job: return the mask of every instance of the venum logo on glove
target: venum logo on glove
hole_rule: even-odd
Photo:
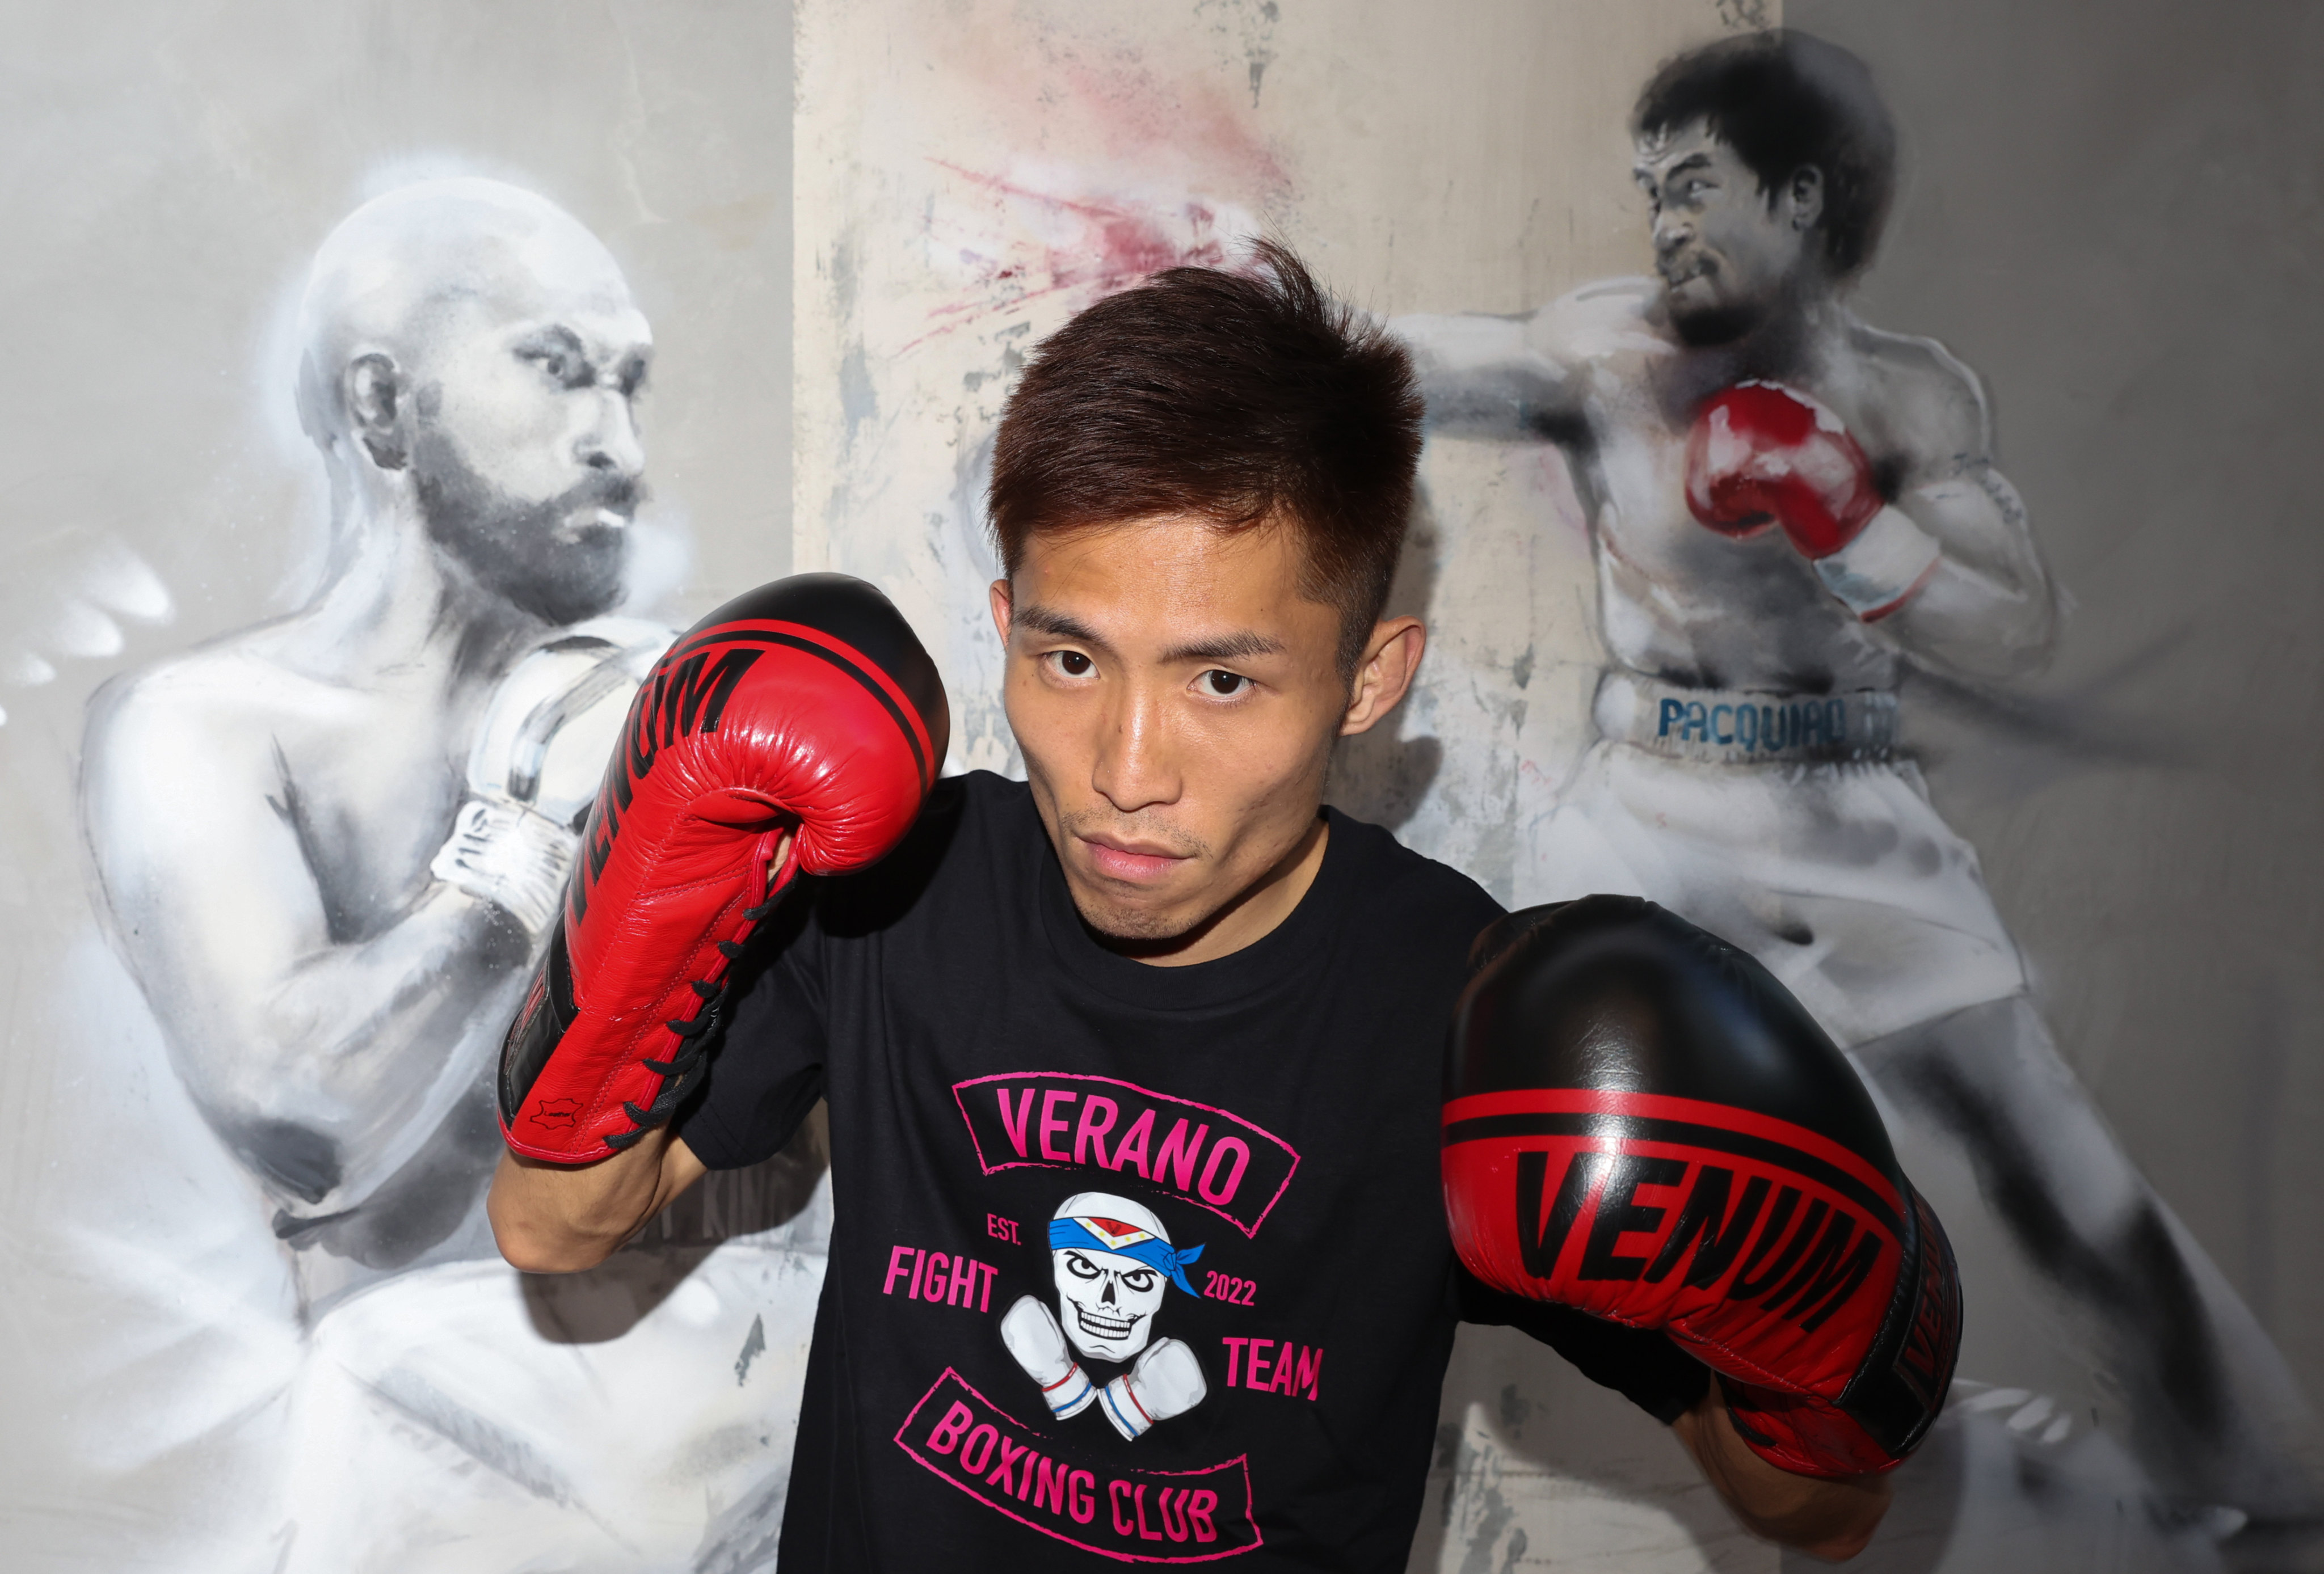
[[[1443,1114],[1443,1167],[1452,1240],[1470,1271],[1496,1288],[1667,1335],[1718,1373],[1737,1431],[1762,1458],[1795,1473],[1835,1477],[1890,1468],[1913,1450],[1941,1410],[1960,1332],[1959,1284],[1940,1223],[1904,1177],[1871,1098],[1828,1035],[1755,959],[1637,898],[1595,897],[1511,916],[1479,938],[1474,977],[1460,1008]]]

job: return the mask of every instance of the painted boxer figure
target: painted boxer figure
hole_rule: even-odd
[[[408,187],[366,206],[339,226],[318,255],[303,305],[300,410],[329,472],[336,513],[329,580],[308,606],[134,676],[99,697],[90,722],[84,779],[88,820],[114,919],[197,1102],[227,1145],[276,1199],[275,1231],[296,1247],[310,1307],[472,1231],[493,1143],[478,1074],[488,1047],[467,1017],[503,1018],[549,919],[576,843],[570,807],[519,803],[498,760],[499,791],[472,789],[477,744],[498,735],[513,756],[525,715],[549,690],[494,703],[503,683],[540,648],[615,605],[643,465],[631,403],[651,356],[651,335],[610,255],[578,224],[537,196],[481,180]],[[592,624],[574,643],[582,667],[624,673],[614,719],[666,634],[635,624]],[[612,728],[591,731],[586,802]]]
[[[1413,347],[1436,433],[1559,445],[1591,524],[1608,666],[1594,698],[1597,741],[1544,819],[1519,828],[1521,901],[1615,890],[1649,897],[1748,951],[1794,993],[1898,1105],[1959,1141],[2026,1258],[2103,1323],[2133,1400],[2136,1445],[2167,1496],[2266,1513],[2312,1513],[2315,1489],[2277,1450],[2299,1416],[2279,1359],[2223,1281],[2135,1172],[2054,1051],[1970,848],[1938,818],[1914,766],[1895,750],[1897,682],[1910,665],[1972,679],[2009,678],[2039,667],[2056,636],[2059,605],[2016,493],[1996,465],[1987,403],[1975,374],[1935,344],[1870,327],[1845,302],[1878,240],[1893,187],[1895,133],[1861,62],[1817,39],[1782,32],[1723,41],[1669,61],[1644,90],[1634,118],[1636,179],[1650,207],[1656,277],[1592,284],[1524,317],[1414,316],[1391,326]],[[2034,1430],[2071,1423],[2028,1413]]]
[[[1934,1219],[1920,1221],[1854,1072],[1779,990],[1717,1007],[1700,1066],[1653,1067],[1646,1095],[1694,1103],[1703,1147],[1643,1141],[1628,1183],[1577,1160],[1565,1229],[1518,1183],[1550,1150],[1443,1099],[1444,1037],[1478,934],[1503,916],[1474,883],[1321,803],[1335,741],[1375,727],[1408,687],[1426,635],[1416,619],[1383,615],[1412,495],[1422,413],[1405,354],[1273,246],[1250,275],[1174,268],[1085,310],[1040,345],[1010,399],[997,438],[989,509],[1006,575],[990,589],[1023,784],[982,771],[935,781],[949,714],[927,655],[872,588],[835,575],[802,575],[740,596],[679,640],[642,695],[592,814],[558,932],[503,1051],[494,1227],[511,1261],[538,1272],[587,1268],[706,1174],[771,1153],[819,1096],[828,1100],[836,1212],[779,1550],[786,1568],[918,1568],[935,1547],[963,1566],[1065,1570],[1105,1559],[1396,1571],[1411,1555],[1454,1327],[1461,1319],[1517,1325],[1673,1427],[1727,1503],[1758,1533],[1839,1557],[1861,1548],[1886,1510],[1886,1480],[1942,1404],[1958,1321]],[[1810,1171],[1843,1177],[1804,1210],[1790,1170],[1753,1171],[1752,1213],[1725,1222],[1759,1307],[1703,1255],[1666,1287],[1609,1296],[1584,1244],[1702,1211],[1652,1206],[1658,1176],[1720,1171],[1719,1120],[1778,1132],[1755,1105],[1784,1110]],[[1493,1036],[1456,1091],[1537,1110],[1577,1095],[1565,1017],[1536,1011],[1534,979],[1559,953],[1536,943],[1479,986]],[[1891,1396],[1869,1433],[1827,1401],[1909,1332],[1926,1358],[1917,1395]],[[751,652],[711,725],[689,726],[669,696]],[[1636,954],[1655,966],[1712,943],[1663,914]],[[1720,1385],[1678,1340],[1708,1333],[1722,1341]]]
[[[622,598],[644,465],[635,409],[654,349],[650,329],[607,248],[570,216],[540,196],[493,181],[456,179],[399,188],[357,208],[318,249],[301,305],[299,413],[328,473],[335,516],[325,583],[308,605],[120,680],[93,705],[84,764],[85,814],[115,934],[198,1109],[267,1196],[272,1230],[291,1253],[308,1330],[282,1498],[295,1526],[282,1569],[407,1568],[515,1530],[578,1562],[631,1564],[699,1541],[706,1516],[782,1481],[780,1449],[706,1453],[696,1444],[719,1425],[780,1434],[790,1418],[775,1358],[745,1391],[734,1358],[761,1317],[780,1341],[783,1306],[807,1307],[795,1259],[696,1266],[682,1303],[694,1364],[672,1366],[669,1313],[647,1315],[688,1266],[651,1250],[626,1254],[603,1288],[639,1310],[630,1327],[571,1330],[498,1258],[484,1211],[499,1140],[490,1092],[500,1034],[548,940],[606,754],[669,630],[608,614]],[[694,1372],[703,1404],[666,1428],[576,1450],[574,1405],[646,1369]],[[707,1459],[690,1497],[655,1479]]]

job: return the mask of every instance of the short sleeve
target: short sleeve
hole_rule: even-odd
[[[726,999],[726,1024],[713,1046],[704,1085],[678,1115],[677,1132],[711,1170],[741,1168],[770,1158],[784,1146],[823,1093],[828,1042],[825,962],[829,943],[818,918],[825,887],[803,881],[740,960]]]
[[[1708,1389],[1711,1372],[1660,1331],[1634,1329],[1554,1303],[1530,1301],[1487,1287],[1463,1269],[1456,1269],[1462,1321],[1515,1328],[1554,1349],[1591,1381],[1615,1390],[1667,1426],[1700,1402]]]

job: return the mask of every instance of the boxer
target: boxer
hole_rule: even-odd
[[[932,782],[945,718],[927,660],[890,609],[852,581],[788,581],[737,600],[678,642],[641,695],[596,803],[549,958],[503,1047],[501,1112],[510,1146],[492,1188],[492,1219],[511,1262],[543,1273],[587,1267],[703,1174],[770,1153],[819,1097],[828,1100],[837,1211],[779,1548],[791,1569],[1089,1568],[1096,1559],[1392,1570],[1409,1557],[1455,1323],[1463,1318],[1519,1325],[1671,1424],[1747,1524],[1831,1556],[1861,1546],[1886,1502],[1876,1469],[1906,1448],[1762,1457],[1706,1367],[1661,1330],[1474,1279],[1455,1261],[1440,1168],[1443,1043],[1474,934],[1502,915],[1475,884],[1321,803],[1334,741],[1376,726],[1407,690],[1426,638],[1418,620],[1381,615],[1411,502],[1421,412],[1403,351],[1326,297],[1289,253],[1266,245],[1253,275],[1173,269],[1082,313],[1039,347],[1002,417],[988,502],[1006,575],[990,589],[1025,783],[982,772]],[[1824,1387],[1866,1340],[1858,1317],[1809,1338],[1799,1382]],[[750,650],[713,730],[669,697]]]
[[[781,1483],[793,1404],[779,1352],[740,1385],[733,1354],[753,1336],[785,1351],[787,1320],[804,1321],[817,1256],[765,1247],[630,1251],[598,1277],[594,1302],[638,1306],[618,1330],[592,1317],[584,1285],[568,1310],[592,1335],[576,1342],[493,1248],[483,1198],[500,1146],[493,1109],[493,1052],[549,939],[606,754],[670,630],[612,613],[623,595],[645,467],[637,415],[654,339],[613,256],[573,216],[538,195],[488,179],[449,179],[399,187],[347,215],[316,253],[300,306],[298,411],[327,473],[335,509],[327,574],[306,604],[115,681],[93,704],[84,754],[84,811],[115,942],[146,997],[195,1109],[256,1183],[268,1227],[295,1266],[303,1342],[282,1478],[265,1491],[297,1523],[265,1557],[290,1573],[426,1567],[444,1545],[516,1535],[535,1557],[576,1566],[633,1566],[690,1553],[715,1514]],[[595,1408],[641,1378],[688,1373],[696,1404],[608,1443]]]
[[[1871,262],[1894,190],[1895,131],[1860,60],[1811,36],[1784,31],[1726,40],[1674,58],[1644,88],[1632,119],[1635,179],[1649,211],[1655,277],[1599,281],[1521,317],[1411,316],[1392,325],[1416,355],[1435,433],[1560,446],[1591,526],[1607,666],[1592,704],[1598,737],[1547,811],[1521,823],[1517,896],[1527,902],[1615,890],[1650,897],[1746,950],[1786,986],[1914,1122],[1959,1146],[2027,1267],[2062,1290],[2106,1331],[2104,1386],[2129,1389],[2132,1442],[2162,1492],[2183,1504],[2305,1516],[2324,1504],[2288,1443],[2307,1424],[2281,1360],[2230,1288],[2134,1168],[2055,1050],[1970,846],[1942,822],[1896,738],[1898,682],[1913,666],[1976,682],[2030,674],[2053,645],[2059,604],[2016,492],[1997,465],[1988,403],[1975,374],[1934,342],[1879,330],[1850,310],[1847,294]],[[2021,1426],[2062,1435],[2073,1423],[2026,1410]]]

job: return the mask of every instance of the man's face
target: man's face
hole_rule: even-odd
[[[1169,1284],[1159,1272],[1138,1259],[1119,1254],[1077,1248],[1053,1251],[1053,1275],[1058,1293],[1062,1325],[1074,1348],[1086,1358],[1127,1361],[1147,1347],[1154,1320]]]
[[[992,586],[993,612],[1006,647],[1005,704],[1037,803],[1083,918],[1102,934],[1129,941],[1169,941],[1211,920],[1294,853],[1314,831],[1333,738],[1349,726],[1351,686],[1335,665],[1342,614],[1299,594],[1300,544],[1290,529],[1266,526],[1230,536],[1194,516],[1169,516],[1029,541],[1013,577]]]
[[[642,456],[635,410],[651,353],[650,331],[609,262],[584,258],[561,277],[516,272],[491,295],[447,301],[413,371],[416,479],[432,537],[491,589],[550,624],[569,623],[604,612],[620,599],[628,529],[641,494]]]
[[[1654,251],[1674,322],[1692,343],[1720,343],[1739,336],[1758,325],[1794,286],[1808,258],[1815,212],[1802,225],[1802,196],[1794,190],[1764,193],[1757,178],[1736,153],[1698,120],[1674,130],[1638,139],[1634,174],[1651,207]]]

